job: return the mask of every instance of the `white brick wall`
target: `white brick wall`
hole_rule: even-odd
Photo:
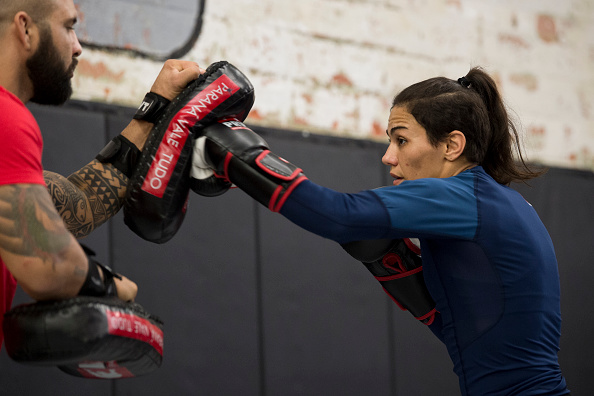
[[[545,164],[594,170],[594,0],[348,0],[303,0],[296,2],[285,0],[206,0],[202,30],[197,44],[185,57],[205,65],[225,58],[246,73],[256,88],[256,102],[248,122],[273,127],[383,141],[390,101],[398,91],[415,82],[438,75],[457,78],[465,74],[470,66],[481,65],[496,78],[507,102],[520,117],[525,133],[528,158]],[[75,98],[136,106],[160,70],[160,62],[85,48],[75,79]]]

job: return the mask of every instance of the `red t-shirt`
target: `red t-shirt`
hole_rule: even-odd
[[[45,185],[41,160],[42,156],[43,142],[39,127],[32,114],[17,97],[0,86],[0,186],[10,184],[41,184]],[[17,282],[8,270],[0,256],[0,347],[3,341],[2,323],[4,313],[10,309],[16,290]]]

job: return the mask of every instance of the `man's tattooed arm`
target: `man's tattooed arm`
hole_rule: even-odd
[[[26,292],[36,299],[54,298],[72,296],[76,295],[85,279],[88,265],[82,250],[72,235],[65,227],[61,217],[57,213],[44,185],[16,184],[0,186],[0,255],[10,271]]]
[[[51,197],[57,210],[70,232],[77,238],[83,238],[118,212],[122,206],[125,197],[128,180],[126,176],[110,164],[104,164],[94,160],[67,178],[52,172],[44,171],[44,177]]]
[[[94,160],[67,178],[52,172],[44,171],[44,177],[50,194],[58,212],[62,217],[69,231],[78,239],[86,236],[114,215],[121,209],[126,194],[128,178],[111,164],[104,164]],[[152,130],[153,124],[143,120],[132,120],[121,133],[124,136],[142,150],[147,138]]]

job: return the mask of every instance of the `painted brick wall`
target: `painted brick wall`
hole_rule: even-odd
[[[496,78],[507,102],[515,111],[522,122],[528,158],[532,161],[563,167],[594,169],[594,0],[471,0],[302,0],[298,2],[283,0],[206,0],[201,33],[195,45],[185,57],[205,65],[223,59],[230,61],[247,74],[256,88],[256,102],[247,122],[292,130],[368,139],[383,140],[391,98],[400,90],[415,82],[439,75],[456,78],[466,74],[470,66],[481,65]],[[136,106],[160,70],[161,62],[116,52],[85,48],[75,78],[75,98]],[[157,21],[161,34],[168,34]],[[146,7],[158,7],[150,2]]]

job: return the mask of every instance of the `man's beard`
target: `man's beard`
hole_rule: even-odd
[[[27,60],[26,65],[29,77],[33,84],[33,96],[30,100],[35,103],[49,105],[61,105],[69,99],[72,93],[71,79],[71,75],[77,64],[77,59],[73,57],[71,67],[66,67],[60,58],[59,53],[53,42],[50,28],[42,28],[41,32],[39,45],[37,51]]]

